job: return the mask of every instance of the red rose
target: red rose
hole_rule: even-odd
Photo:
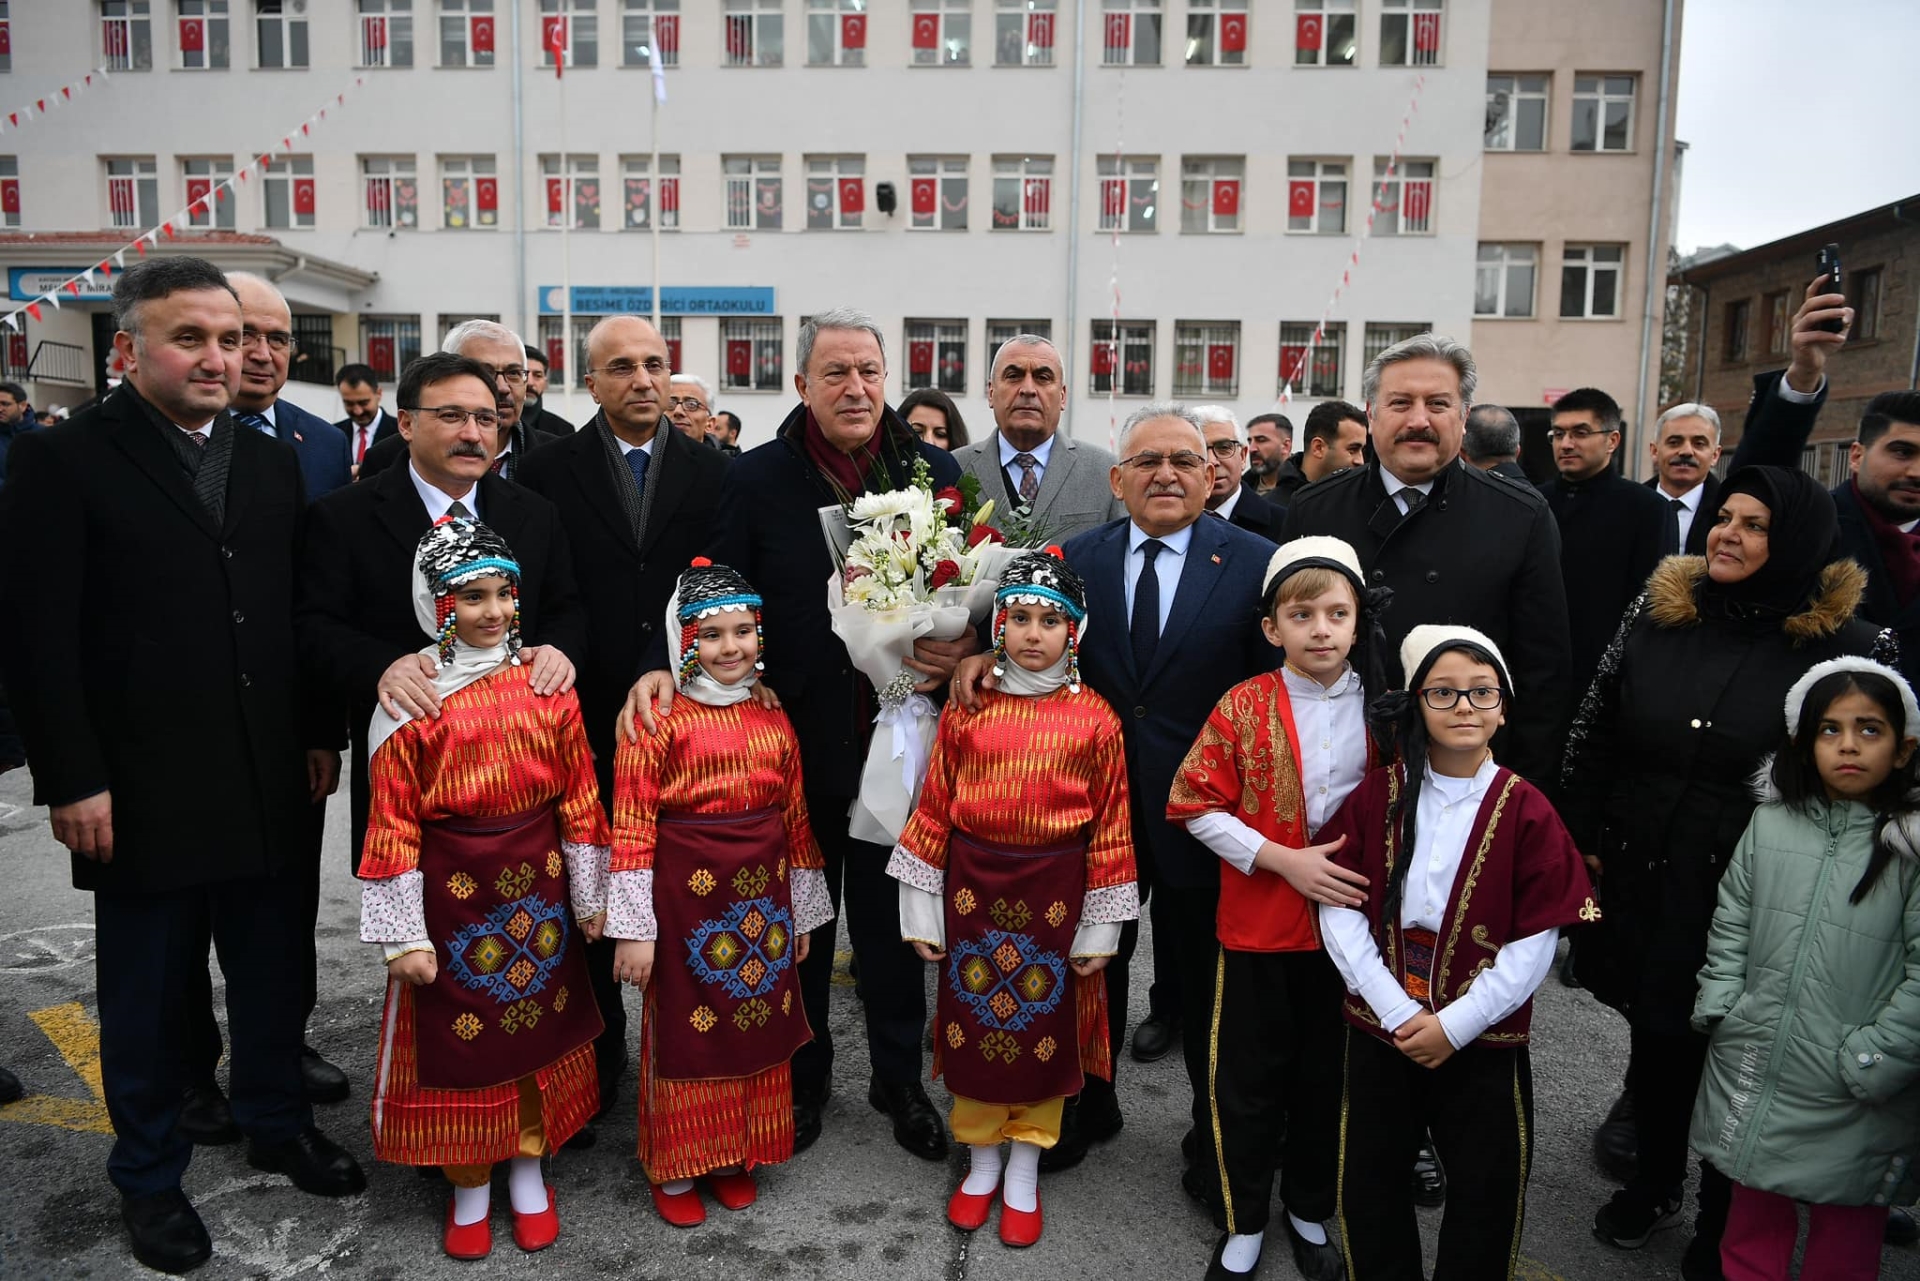
[[[973,527],[967,538],[967,545],[970,549],[978,546],[983,542],[1005,543],[1005,537],[1000,531],[989,525],[981,524]]]
[[[947,487],[937,491],[934,495],[935,502],[943,502],[948,504],[947,510],[949,514],[958,514],[964,507],[964,497],[957,487]]]
[[[937,563],[929,581],[929,590],[939,590],[961,575],[961,565],[950,559],[943,559]]]

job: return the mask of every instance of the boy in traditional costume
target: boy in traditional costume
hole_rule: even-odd
[[[1363,907],[1326,904],[1319,909],[1325,943],[1348,988],[1340,1132],[1339,1236],[1351,1277],[1412,1281],[1422,1276],[1421,1241],[1407,1170],[1423,1129],[1428,1132],[1452,1179],[1433,1281],[1494,1281],[1514,1277],[1532,1149],[1533,1115],[1528,1041],[1533,995],[1551,966],[1560,928],[1599,918],[1586,869],[1553,808],[1533,786],[1494,762],[1489,745],[1512,695],[1508,667],[1492,639],[1470,628],[1449,625],[1414,627],[1400,647],[1409,688],[1383,698],[1375,709],[1396,730],[1398,761],[1369,775],[1320,835],[1343,843],[1336,860],[1367,878],[1370,888]]]
[[[1166,814],[1223,858],[1212,1036],[1211,1131],[1198,1134],[1193,1167],[1205,1182],[1216,1225],[1223,1230],[1206,1275],[1214,1279],[1249,1274],[1261,1260],[1278,1152],[1289,1241],[1303,1277],[1338,1277],[1342,1260],[1328,1230],[1336,1205],[1342,983],[1321,946],[1315,915],[1319,903],[1362,904],[1368,880],[1333,860],[1338,844],[1310,844],[1373,765],[1366,724],[1367,670],[1379,693],[1377,614],[1385,603],[1386,589],[1367,589],[1356,552],[1343,540],[1305,536],[1276,550],[1267,567],[1262,627],[1268,640],[1286,653],[1284,667],[1240,683],[1220,699],[1174,779]]]
[[[362,864],[362,940],[383,945],[390,973],[371,1109],[375,1153],[383,1161],[442,1168],[454,1188],[443,1236],[448,1255],[478,1258],[491,1251],[490,1182],[493,1165],[509,1160],[515,1242],[526,1251],[552,1244],[560,1225],[540,1158],[564,1145],[599,1108],[592,1040],[602,1031],[576,926],[598,938],[603,916],[607,832],[577,698],[572,692],[536,697],[519,656],[518,565],[499,535],[474,519],[449,517],[432,527],[419,543],[413,572],[415,615],[434,643],[421,652],[435,661],[442,712],[434,719],[399,721],[377,709],[370,732],[371,808]]]
[[[971,1172],[949,1200],[948,1218],[965,1231],[981,1228],[1001,1190],[1000,1238],[1010,1246],[1031,1246],[1043,1230],[1037,1186],[1039,1155],[1058,1141],[1064,1100],[1082,1089],[1085,1072],[1111,1079],[1103,968],[1118,949],[1121,925],[1139,912],[1121,723],[1108,704],[1081,684],[1076,654],[1086,621],[1085,585],[1052,547],[1011,560],[996,593],[994,691],[975,713],[950,703],[942,717],[920,801],[890,859],[888,872],[900,881],[901,932],[925,960],[945,962],[938,988],[933,1071],[955,1095],[950,1121],[954,1137],[971,1148]],[[1002,1180],[1001,1142],[1012,1140]]]
[[[793,1150],[791,1056],[812,1037],[798,989],[797,965],[808,953],[808,933],[833,917],[822,857],[809,827],[797,738],[784,711],[762,707],[751,695],[761,667],[761,597],[736,571],[697,557],[679,581],[666,613],[680,692],[655,733],[619,745],[615,761],[614,833],[607,933],[617,939],[615,977],[646,989],[638,1058],[638,1149],[658,1212],[672,1226],[696,1227],[707,1214],[693,1182],[704,1175],[715,1198],[728,1209],[741,1210],[757,1198],[753,1167],[785,1162]]]

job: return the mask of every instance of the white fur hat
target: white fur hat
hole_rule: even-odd
[[[1889,679],[1900,693],[1906,721],[1905,735],[1920,736],[1920,704],[1905,678],[1896,670],[1864,657],[1844,656],[1816,664],[1800,677],[1789,690],[1785,703],[1785,719],[1788,735],[1794,734],[1798,729],[1806,698],[1815,684],[1826,677],[1841,672],[1873,673]]]
[[[1263,595],[1272,591],[1277,583],[1301,569],[1315,566],[1336,569],[1350,579],[1357,594],[1365,590],[1365,578],[1356,551],[1344,540],[1328,536],[1306,536],[1294,539],[1277,549],[1270,558],[1263,581]]]
[[[1410,690],[1422,666],[1439,652],[1458,642],[1469,643],[1483,650],[1494,658],[1503,687],[1509,695],[1513,694],[1512,681],[1504,656],[1490,637],[1473,628],[1456,624],[1429,624],[1414,627],[1402,642],[1400,649],[1401,664]]]

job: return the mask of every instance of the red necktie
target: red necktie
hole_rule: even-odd
[[[363,426],[357,429],[357,441],[355,459],[356,466],[363,462],[367,447],[367,428]]]

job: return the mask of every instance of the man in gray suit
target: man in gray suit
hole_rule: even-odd
[[[1046,337],[1023,333],[1004,342],[995,354],[987,392],[997,429],[983,440],[956,450],[953,456],[965,472],[979,479],[982,499],[992,499],[998,510],[1030,508],[1034,524],[1045,530],[1050,541],[1059,542],[1126,514],[1124,506],[1114,495],[1108,475],[1116,460],[1106,449],[1056,434],[1067,397],[1060,354]]]

